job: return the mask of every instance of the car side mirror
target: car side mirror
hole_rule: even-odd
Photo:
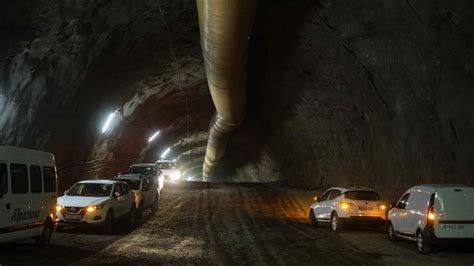
[[[121,196],[122,195],[118,192],[114,192],[114,198],[117,198]]]
[[[390,209],[398,208],[397,207],[397,203],[396,202],[392,202],[390,205]]]

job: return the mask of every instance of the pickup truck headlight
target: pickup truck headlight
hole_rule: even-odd
[[[88,213],[93,212],[97,210],[103,209],[102,208],[106,205],[104,204],[100,205],[96,205],[87,207],[86,210]]]
[[[177,180],[181,177],[181,173],[180,171],[177,171],[173,172],[170,176],[171,180]]]

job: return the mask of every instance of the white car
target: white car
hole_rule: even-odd
[[[40,151],[8,146],[0,146],[0,244],[33,238],[39,246],[47,246],[50,242],[51,236],[54,229],[54,218],[57,195],[57,179],[55,161],[53,154]]]
[[[150,163],[142,163],[140,164],[135,164],[131,166],[130,166],[129,170],[126,174],[139,174],[147,176],[153,178],[154,181],[157,185],[159,192],[161,192],[164,186],[164,177],[156,164]]]
[[[58,198],[58,203],[56,210],[58,229],[61,230],[63,225],[69,225],[77,227],[88,226],[102,226],[103,233],[109,233],[112,231],[114,222],[121,220],[126,220],[132,228],[135,224],[136,214],[135,197],[127,183],[121,181],[107,180],[84,180],[73,185],[70,189],[66,191],[64,196]]]
[[[333,187],[324,192],[320,198],[315,197],[315,201],[311,206],[309,214],[309,218],[312,226],[315,227],[320,223],[330,223],[331,229],[335,232],[341,232],[344,224],[370,224],[378,227],[386,223],[386,212],[387,206],[380,198],[376,191],[370,188],[350,187]]]
[[[138,217],[142,219],[144,209],[150,208],[154,214],[158,208],[160,194],[156,184],[150,177],[139,174],[126,174],[124,175],[120,175],[113,180],[116,180],[126,182],[135,194],[135,202],[137,210]]]
[[[163,174],[165,180],[174,182],[176,181],[180,181],[182,176],[182,175],[179,164],[173,161],[165,160],[160,160],[156,162],[156,164]]]
[[[416,241],[418,252],[422,254],[429,253],[431,245],[446,242],[466,240],[474,241],[474,188],[460,185],[419,185],[411,188],[403,194],[397,203],[392,204],[393,206],[388,215],[388,236],[391,241],[395,241],[400,238]]]

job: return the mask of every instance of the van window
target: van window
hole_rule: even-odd
[[[56,192],[56,175],[55,168],[51,167],[43,167],[44,183],[44,192]]]
[[[397,205],[397,208],[400,209],[405,209],[407,205],[408,199],[410,194],[408,193],[409,194],[405,194],[399,201]]]
[[[0,164],[0,193],[5,194],[8,192],[8,178],[7,165],[5,164]]]
[[[30,176],[31,192],[34,193],[41,193],[42,191],[42,177],[41,170],[40,166],[32,165],[30,167]]]
[[[11,179],[12,189],[12,193],[15,194],[22,194],[27,193],[29,188],[28,183],[28,175],[27,166],[23,164],[10,164]]]

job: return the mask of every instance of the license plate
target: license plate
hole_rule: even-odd
[[[464,229],[464,225],[456,224],[447,224],[443,225],[444,230],[445,229],[452,230],[462,230]]]
[[[374,209],[371,207],[359,207],[359,210],[362,211],[370,211]]]
[[[78,220],[81,219],[80,215],[78,214],[66,214],[65,218],[68,219],[74,220]]]

